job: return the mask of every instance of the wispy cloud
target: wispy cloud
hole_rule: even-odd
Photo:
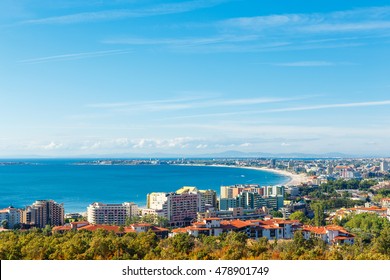
[[[382,101],[360,102],[350,103],[328,104],[319,105],[307,106],[297,107],[283,108],[266,110],[266,112],[283,112],[296,111],[317,110],[321,109],[340,108],[362,107],[381,106],[390,105],[390,100],[384,100]]]
[[[75,60],[91,58],[96,57],[111,56],[116,55],[127,54],[131,52],[131,50],[109,50],[105,51],[99,51],[89,52],[75,53],[65,54],[50,56],[34,58],[19,60],[18,63],[27,64],[34,64],[50,62],[57,61],[62,61]]]
[[[237,28],[258,31],[265,31],[277,28],[281,31],[289,32],[293,31],[298,32],[350,32],[372,30],[380,30],[390,28],[390,6],[373,7],[327,13],[292,14],[279,14],[263,16],[232,18],[219,22],[220,28]]]
[[[24,24],[69,24],[87,22],[107,21],[112,20],[118,20],[128,18],[146,17],[171,14],[183,13],[191,11],[215,6],[228,1],[226,0],[193,0],[195,1],[190,1],[174,3],[169,3],[138,9],[122,9],[87,12],[71,14],[66,15],[34,19],[28,20],[21,23]]]
[[[275,63],[271,63],[271,65],[285,67],[317,67],[330,66],[334,66],[335,64],[335,63],[327,61],[296,61],[298,62],[293,62]]]
[[[224,43],[238,43],[254,41],[258,40],[258,36],[254,35],[217,35],[219,36],[201,37],[175,38],[152,38],[128,37],[112,39],[107,39],[102,41],[102,43],[109,44],[135,45],[164,45],[177,47],[196,46],[217,44]]]
[[[284,112],[302,111],[315,110],[329,109],[336,108],[345,108],[362,107],[383,106],[390,105],[390,100],[386,100],[382,101],[363,102],[349,103],[330,104],[316,105],[295,107],[288,107],[271,109],[259,110],[237,110],[225,112],[199,113],[193,114],[179,115],[179,116],[164,118],[167,120],[192,119],[211,118],[225,118],[231,116],[237,116],[254,115]]]
[[[115,110],[117,112],[156,111],[168,111],[177,110],[194,109],[215,108],[234,107],[243,106],[247,107],[262,104],[279,103],[297,100],[301,100],[310,98],[313,96],[299,96],[301,97],[281,98],[274,98],[268,97],[227,99],[215,98],[205,98],[201,97],[195,98],[183,98],[160,100],[154,100],[142,102],[128,102],[106,103],[87,104],[86,107],[95,108],[102,108]],[[233,113],[222,113],[230,116]]]
[[[261,16],[232,18],[206,24],[201,28],[206,28],[215,34],[210,36],[172,38],[168,37],[152,38],[146,38],[126,36],[102,39],[102,43],[109,44],[139,46],[161,46],[163,50],[182,52],[213,53],[224,52],[264,52],[275,51],[356,47],[371,43],[375,39],[390,35],[386,33],[390,28],[390,7],[367,8],[327,13],[287,14],[277,14]],[[302,64],[293,66],[330,66],[321,61],[316,61],[315,65]],[[360,32],[359,36],[355,36],[356,32]]]

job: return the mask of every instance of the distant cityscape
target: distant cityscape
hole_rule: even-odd
[[[201,190],[194,186],[184,186],[175,192],[152,192],[146,196],[146,207],[140,207],[132,202],[124,202],[120,204],[112,204],[105,202],[93,202],[86,209],[85,213],[65,213],[64,204],[51,200],[39,200],[24,209],[16,209],[11,206],[0,211],[1,231],[16,229],[27,230],[31,228],[49,228],[54,232],[62,232],[70,230],[89,230],[106,229],[121,234],[128,232],[143,232],[151,230],[163,238],[183,232],[196,236],[200,234],[217,236],[228,231],[245,232],[249,238],[291,239],[295,231],[302,231],[307,239],[312,233],[329,243],[354,243],[354,236],[342,227],[330,223],[335,220],[340,220],[351,214],[372,213],[390,221],[390,198],[382,193],[390,189],[389,162],[385,159],[205,159],[179,159],[173,160],[151,159],[149,160],[103,160],[83,161],[75,164],[110,165],[140,165],[147,164],[200,165],[227,166],[245,168],[258,168],[295,176],[301,176],[298,181],[291,180],[284,185],[262,186],[255,184],[239,184],[220,187],[220,196],[214,189]],[[303,220],[289,219],[293,214],[299,212],[311,220],[316,214],[311,204],[320,201],[338,201],[342,204],[321,209],[322,215],[326,216],[326,224],[305,224]],[[328,184],[338,184],[334,192],[321,192],[321,188],[333,186]]]

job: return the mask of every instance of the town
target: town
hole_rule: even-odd
[[[114,232],[119,235],[131,232],[135,233],[152,231],[160,238],[172,237],[179,233],[184,233],[197,237],[201,235],[216,236],[230,232],[240,232],[254,240],[265,237],[269,240],[288,240],[293,238],[295,232],[300,231],[307,240],[314,235],[329,244],[353,244],[355,235],[343,227],[342,220],[357,214],[369,213],[390,221],[390,184],[389,163],[384,159],[321,159],[315,160],[295,159],[180,159],[178,160],[145,160],[113,161],[109,160],[86,162],[80,164],[158,164],[207,165],[230,166],[246,168],[263,168],[276,172],[287,172],[293,176],[300,176],[301,180],[291,180],[286,185],[262,186],[255,184],[246,184],[221,186],[219,196],[215,190],[201,190],[194,186],[184,186],[175,192],[166,193],[162,192],[148,193],[146,200],[146,207],[140,207],[131,201],[118,204],[103,202],[93,202],[87,208],[86,213],[65,213],[64,205],[51,200],[39,200],[24,209],[16,209],[11,206],[0,211],[1,231],[8,231],[13,229],[26,230],[33,228],[50,228],[52,233],[61,233],[74,230],[82,230],[95,231],[100,229]]]

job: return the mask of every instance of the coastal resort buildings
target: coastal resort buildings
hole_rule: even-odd
[[[21,223],[27,226],[43,228],[47,225],[54,226],[59,226],[64,224],[64,208],[63,204],[59,204],[52,200],[38,200],[31,205],[32,206],[27,206],[25,210],[22,210]]]
[[[202,235],[207,236],[218,236],[223,233],[236,232],[240,232],[246,234],[248,238],[257,239],[264,237],[270,240],[292,239],[295,232],[300,231],[305,239],[308,239],[312,237],[319,238],[328,244],[335,244],[339,245],[344,244],[354,244],[354,235],[351,234],[342,227],[333,225],[318,227],[316,227],[305,225],[296,220],[275,219],[253,220],[223,220],[219,218],[206,218],[199,222],[192,223],[189,227],[177,228],[172,230],[171,236],[181,233],[186,233],[198,237]]]
[[[0,226],[5,228],[6,229],[12,229],[16,226],[20,224],[21,212],[22,211],[11,206],[8,206],[10,207],[0,210],[0,222],[3,224],[0,224]]]
[[[121,204],[107,204],[96,202],[88,206],[87,211],[87,219],[89,223],[94,224],[125,225],[126,219],[131,217],[138,216],[139,210],[138,212],[138,207],[135,203],[129,202],[125,202]]]
[[[284,197],[284,193],[285,191],[284,186],[270,186],[248,185],[235,185],[231,186],[221,186],[221,195],[220,199],[219,208],[222,211],[240,207],[244,209],[258,209],[263,207],[267,207],[269,209],[277,210],[283,207]]]
[[[181,226],[188,225],[192,222],[197,219],[197,213],[206,211],[206,209],[217,207],[217,195],[215,191],[211,190],[199,190],[195,187],[191,186],[184,186],[175,192],[165,193],[151,193],[147,195],[147,209],[142,210],[142,214],[153,214],[165,217],[171,226]]]

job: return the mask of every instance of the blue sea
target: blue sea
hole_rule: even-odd
[[[127,201],[132,201],[143,207],[146,203],[146,194],[152,192],[172,192],[183,186],[195,186],[201,189],[213,189],[219,193],[220,185],[245,184],[253,184],[268,185],[281,184],[288,181],[287,177],[270,172],[247,169],[223,167],[201,166],[151,165],[74,165],[78,160],[18,160],[30,163],[29,165],[0,165],[0,209],[10,206],[21,208],[31,204],[36,200],[43,199],[52,199],[60,203],[64,203],[65,212],[85,212],[88,205],[94,202],[113,203],[121,203]],[[0,160],[0,162],[11,162],[8,160]]]

